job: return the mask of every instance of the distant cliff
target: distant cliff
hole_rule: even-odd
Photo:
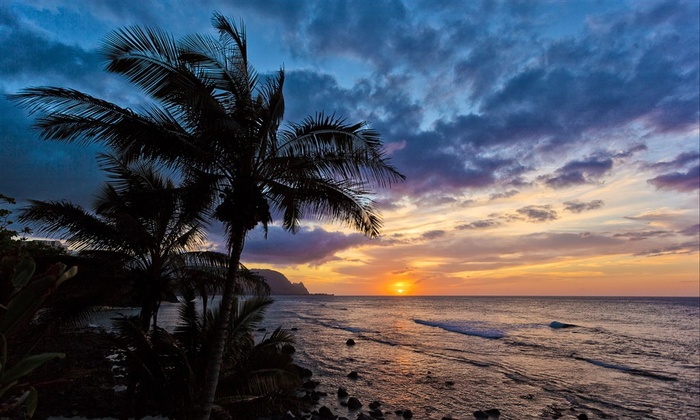
[[[309,292],[302,282],[294,283],[287,279],[285,275],[277,271],[266,269],[252,269],[250,270],[264,277],[271,289],[271,295],[309,295]]]

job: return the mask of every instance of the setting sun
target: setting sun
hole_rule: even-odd
[[[401,294],[405,291],[403,289],[399,289],[398,288],[397,293]]]

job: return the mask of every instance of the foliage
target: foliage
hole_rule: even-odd
[[[0,208],[0,254],[8,251],[16,245],[16,241],[15,238],[21,233],[26,235],[32,232],[26,227],[19,232],[9,228],[14,223],[10,218],[12,212],[9,210],[4,208]],[[12,205],[16,204],[15,199],[4,195],[0,193],[0,204],[4,203],[7,204]]]
[[[122,160],[112,155],[103,154],[99,157],[101,165],[110,175],[110,181],[103,187],[94,204],[92,213],[81,207],[65,201],[31,201],[31,205],[22,210],[20,220],[26,222],[43,223],[39,226],[39,232],[61,236],[84,255],[125,267],[133,281],[132,294],[141,307],[141,327],[147,331],[151,322],[157,327],[157,314],[161,301],[167,296],[172,294],[179,278],[203,265],[224,265],[226,260],[224,255],[211,252],[193,252],[189,249],[201,244],[204,238],[203,204],[208,200],[206,189],[196,182],[178,185],[153,167],[142,162],[127,164]]]
[[[174,418],[189,418],[194,415],[193,402],[202,388],[202,372],[206,367],[206,358],[215,336],[213,331],[219,312],[215,310],[203,312],[195,306],[196,294],[192,289],[185,289],[180,310],[180,321],[172,335],[160,327],[146,333],[128,318],[115,319],[115,323],[120,335],[120,343],[126,354],[125,361],[128,373],[128,391],[134,416],[138,417],[151,412]],[[258,296],[234,305],[226,347],[221,383],[216,402],[220,407],[239,413],[247,407],[270,407],[290,397],[301,383],[297,371],[292,364],[292,356],[282,350],[283,345],[293,343],[293,336],[279,328],[256,344],[252,333],[263,321],[265,309],[273,302],[268,297]]]
[[[36,389],[23,380],[28,374],[52,360],[65,357],[64,353],[46,353],[25,356],[16,361],[12,366],[8,366],[8,351],[7,338],[21,330],[33,319],[48,295],[64,282],[75,275],[77,271],[76,266],[68,269],[62,264],[55,264],[42,274],[35,274],[36,263],[18,247],[14,252],[3,255],[0,259],[0,341],[2,347],[0,351],[0,417],[13,413],[22,405],[26,406],[26,415],[31,418],[38,404],[38,395]]]

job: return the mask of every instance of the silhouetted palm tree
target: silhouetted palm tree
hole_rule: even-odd
[[[38,232],[56,235],[67,240],[70,245],[86,254],[120,261],[127,269],[134,283],[134,293],[141,303],[140,324],[144,331],[148,331],[151,320],[156,327],[158,309],[163,298],[173,293],[177,282],[183,277],[192,278],[204,267],[226,265],[226,255],[210,252],[193,251],[193,247],[203,243],[205,223],[202,219],[202,210],[209,199],[206,191],[197,184],[178,186],[150,166],[142,163],[128,165],[113,156],[104,154],[100,156],[100,165],[110,173],[111,179],[101,190],[94,203],[94,213],[88,212],[79,206],[63,201],[31,201],[31,205],[21,210],[20,221],[39,223]]]
[[[108,71],[123,75],[146,93],[154,105],[139,113],[70,89],[46,87],[26,89],[10,98],[32,111],[45,114],[36,122],[43,138],[65,141],[93,141],[108,145],[127,158],[146,158],[179,166],[186,177],[205,178],[218,194],[212,213],[226,228],[229,258],[229,269],[222,297],[217,335],[205,373],[205,390],[201,404],[201,417],[208,417],[213,403],[228,330],[229,316],[237,289],[237,272],[246,234],[260,223],[265,230],[275,214],[281,217],[283,227],[293,232],[298,229],[302,217],[314,216],[326,220],[342,222],[371,237],[377,236],[382,222],[369,197],[371,186],[387,186],[404,178],[384,157],[380,136],[363,123],[348,124],[341,118],[320,114],[280,130],[284,109],[283,86],[285,78],[283,69],[262,82],[248,61],[245,31],[223,16],[216,14],[211,19],[220,36],[192,35],[177,41],[163,31],[148,28],[128,27],[110,34],[104,43]]]

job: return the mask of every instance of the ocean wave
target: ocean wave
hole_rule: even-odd
[[[503,337],[506,335],[503,331],[496,329],[482,328],[463,322],[437,322],[414,319],[414,322],[419,324],[439,328],[451,332],[472,336],[491,339],[498,339]]]
[[[630,367],[604,362],[598,360],[575,356],[573,355],[574,359],[584,361],[600,367],[617,370],[634,375],[642,376],[666,381],[677,381],[677,378],[668,375],[655,372],[647,371]]]

